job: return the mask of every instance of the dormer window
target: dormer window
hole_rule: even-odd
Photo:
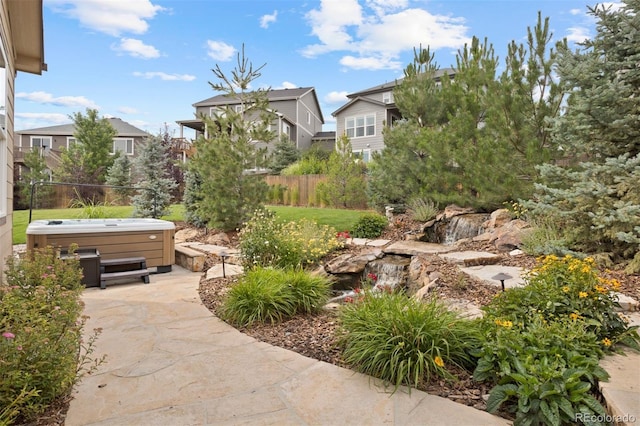
[[[382,94],[383,102],[386,104],[392,103],[393,101],[393,95],[391,91],[387,92],[385,92]]]

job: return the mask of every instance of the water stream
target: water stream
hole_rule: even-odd
[[[379,289],[383,289],[386,287],[392,289],[405,285],[407,279],[408,269],[410,262],[410,258],[397,255],[389,255],[379,259],[377,259],[368,263],[365,268],[364,273],[364,277],[366,277],[370,274],[376,275],[375,286]]]

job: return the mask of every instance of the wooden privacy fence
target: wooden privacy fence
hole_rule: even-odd
[[[318,184],[327,181],[327,175],[313,174],[315,175],[301,175],[291,176],[269,175],[265,175],[265,181],[269,186],[268,203],[276,205],[303,206],[304,207],[326,207],[327,203],[317,189]],[[364,202],[362,205],[352,206],[357,209],[366,209],[368,206]]]

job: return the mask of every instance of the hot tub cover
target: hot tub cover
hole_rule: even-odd
[[[28,226],[26,232],[27,235],[77,234],[97,232],[101,233],[108,232],[147,231],[154,231],[175,229],[175,224],[170,221],[148,218],[127,218],[125,219],[64,219],[36,220],[31,222]]]

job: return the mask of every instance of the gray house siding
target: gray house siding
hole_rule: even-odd
[[[267,93],[269,100],[269,108],[280,116],[271,123],[272,130],[279,135],[285,133],[282,123],[288,124],[290,140],[294,142],[299,149],[307,149],[311,146],[313,137],[322,130],[324,121],[315,91],[311,86],[306,88],[282,89],[272,90]],[[202,123],[197,121],[203,116],[211,116],[212,109],[239,104],[234,99],[223,95],[219,95],[193,104],[197,120],[178,121],[177,123],[194,129],[197,137],[203,134],[204,129]]]
[[[382,133],[386,119],[386,113],[384,109],[376,106],[376,105],[368,102],[360,101],[342,110],[336,118],[336,137],[339,138],[346,133],[346,123],[349,118],[371,115],[375,115],[375,120],[374,125],[375,127],[373,136],[350,137],[353,152],[358,152],[363,150],[378,151],[384,148],[384,141]]]

